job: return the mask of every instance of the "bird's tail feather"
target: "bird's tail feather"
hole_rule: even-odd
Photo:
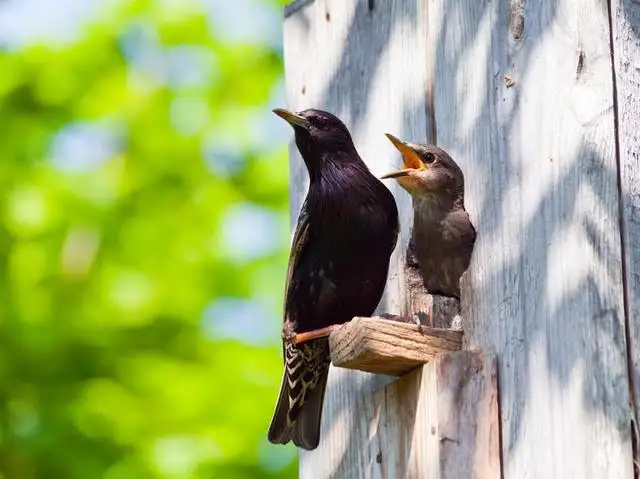
[[[306,401],[300,413],[291,430],[291,435],[293,443],[297,446],[307,450],[313,450],[319,445],[321,422],[325,390],[328,377],[329,364],[327,364],[325,370],[319,373],[318,383],[307,395]]]
[[[329,366],[328,353],[328,344],[320,340],[299,346],[285,345],[285,368],[279,396],[271,424],[269,429],[268,438],[270,442],[284,444],[292,440],[296,446],[309,450],[315,449],[319,443],[320,428],[324,396],[328,375]]]
[[[289,427],[287,427],[287,418],[289,407],[289,392],[287,374],[286,369],[285,369],[282,380],[279,395],[274,413],[271,422],[268,433],[268,438],[270,442],[278,444],[287,444],[291,439],[291,431]]]

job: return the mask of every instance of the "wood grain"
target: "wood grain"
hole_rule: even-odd
[[[465,171],[467,208],[479,234],[462,294],[465,347],[495,352],[498,358],[503,445],[504,479],[528,477],[633,478],[625,336],[614,119],[614,95],[607,2],[596,0],[543,2],[436,0],[429,5],[429,25],[437,31],[434,105],[439,145],[449,151]]]
[[[410,263],[404,265],[405,288],[407,296],[407,303],[405,306],[404,311],[410,312],[417,322],[428,327],[461,329],[460,306],[459,300],[455,298],[433,295],[429,294],[424,286],[421,272],[417,266]]]
[[[640,3],[630,0],[611,1],[611,10],[616,89],[617,93],[618,157],[620,177],[620,188],[622,212],[622,225],[623,251],[625,263],[625,285],[628,334],[629,359],[631,387],[635,409],[635,420],[636,442],[639,438],[637,420],[640,413],[640,217],[640,19]],[[638,445],[636,444],[636,461],[638,461]]]
[[[433,360],[445,352],[460,350],[462,342],[462,331],[429,328],[419,325],[378,318],[355,318],[330,334],[329,341],[333,366],[363,371],[371,373],[399,376],[421,365]]]
[[[354,438],[361,451],[358,468],[350,471],[342,470],[335,477],[457,479],[465,478],[500,479],[500,448],[497,379],[497,369],[494,357],[471,351],[462,351],[444,354],[432,362],[412,372],[373,394],[360,398],[358,408],[368,413],[369,422],[361,428],[367,435]]]

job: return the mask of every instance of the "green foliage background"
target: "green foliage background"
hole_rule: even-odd
[[[253,42],[224,42],[208,20],[198,1],[105,1],[97,20],[84,27],[74,41],[63,45],[42,43],[0,50],[0,455],[0,479],[63,479],[296,477],[295,449],[270,446],[265,437],[281,374],[279,326],[288,241],[287,162],[285,145],[255,141],[262,134],[260,117],[283,74],[280,48]],[[110,136],[109,148],[89,134],[78,159],[71,161],[59,145],[74,132],[94,129]],[[172,80],[185,58],[196,65],[200,78]],[[228,225],[245,214],[239,235],[229,233]],[[271,227],[270,239],[261,241],[263,218]],[[277,22],[282,1],[262,1],[275,7]]]

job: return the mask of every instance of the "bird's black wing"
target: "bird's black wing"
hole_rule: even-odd
[[[286,306],[290,290],[291,280],[295,271],[299,265],[308,244],[309,236],[309,216],[307,210],[306,200],[301,209],[298,219],[296,229],[291,246],[285,283],[284,308],[286,321]]]
[[[328,357],[328,345],[326,341],[316,341],[296,347],[287,336],[289,332],[293,333],[289,321],[287,307],[293,277],[308,249],[310,223],[305,201],[299,216],[291,247],[285,286],[283,354],[285,365],[279,396],[267,437],[271,442],[284,444],[292,440],[296,446],[306,449],[314,449],[318,445],[323,398],[327,380],[329,364]]]

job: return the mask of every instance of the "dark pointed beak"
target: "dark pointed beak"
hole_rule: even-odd
[[[299,114],[280,108],[277,108],[272,110],[275,114],[279,116],[293,126],[298,126],[306,130],[308,130],[310,126],[310,122]]]
[[[403,169],[391,172],[380,177],[380,179],[396,178],[410,175],[417,171],[423,170],[425,167],[418,153],[408,144],[402,141],[396,137],[386,132],[387,137],[397,149],[401,152],[403,159]]]

